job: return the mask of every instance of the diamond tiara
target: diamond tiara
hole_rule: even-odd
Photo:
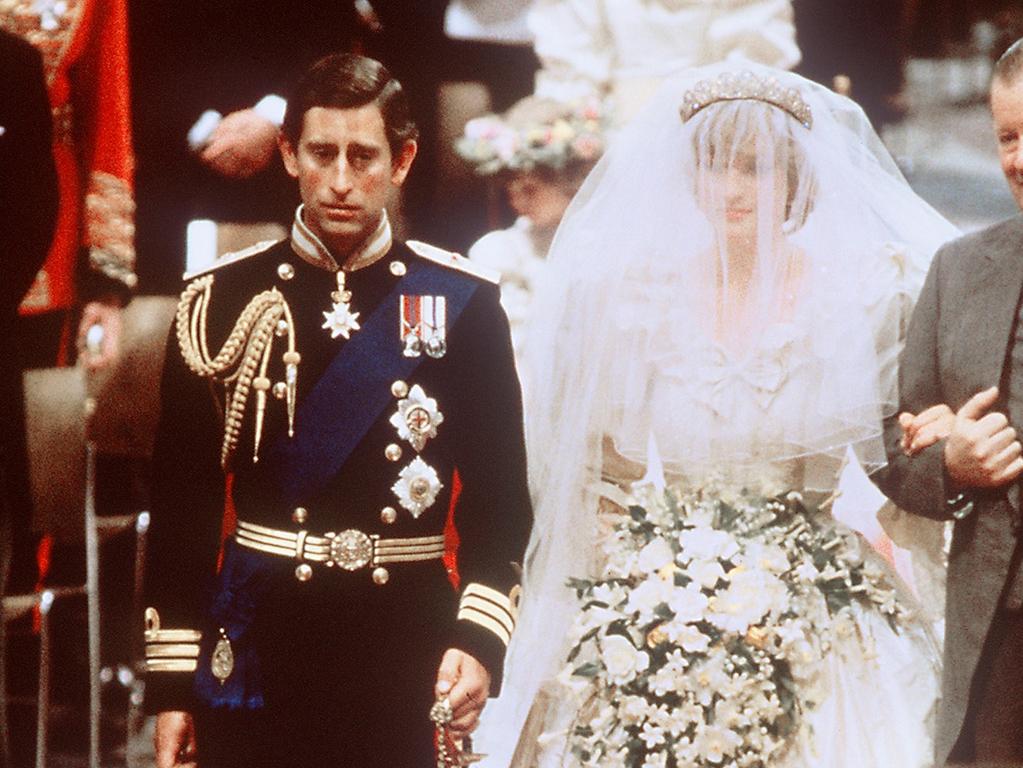
[[[784,88],[774,77],[761,77],[752,72],[747,71],[739,74],[725,73],[711,80],[700,81],[690,90],[684,94],[680,112],[683,122],[687,121],[700,111],[714,102],[740,100],[753,100],[763,102],[783,110],[791,115],[801,124],[808,129],[812,127],[813,117],[810,108],[795,88]]]

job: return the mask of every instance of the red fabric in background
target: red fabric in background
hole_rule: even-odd
[[[131,236],[123,230],[133,219],[127,210],[107,218],[101,205],[96,214],[87,216],[86,195],[104,190],[116,190],[115,202],[132,207],[134,160],[131,135],[129,86],[127,0],[69,0],[56,29],[42,29],[39,14],[12,10],[0,11],[0,26],[32,42],[43,56],[51,105],[55,118],[53,152],[58,174],[60,201],[56,231],[46,262],[20,308],[24,315],[70,308],[75,300],[75,272],[80,247],[94,247],[105,251],[131,244]]]

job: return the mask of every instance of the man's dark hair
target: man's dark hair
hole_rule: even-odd
[[[418,130],[412,118],[407,99],[401,85],[380,62],[370,58],[349,53],[327,55],[312,65],[299,80],[290,94],[282,128],[285,137],[296,148],[301,136],[305,113],[315,107],[346,109],[357,108],[374,103],[380,108],[383,118],[386,136],[393,158],[397,159],[406,142],[418,138]]]
[[[1003,53],[994,66],[993,81],[998,81],[1005,85],[1012,85],[1023,72],[1023,37],[1015,42]]]

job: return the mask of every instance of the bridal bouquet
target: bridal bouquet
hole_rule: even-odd
[[[883,612],[897,628],[902,609],[881,567],[860,557],[855,534],[840,531],[827,515],[806,507],[798,494],[769,498],[739,495],[731,499],[707,487],[693,492],[649,490],[606,544],[607,564],[600,579],[571,581],[583,607],[572,630],[573,649],[559,679],[577,699],[580,713],[570,729],[568,744],[577,762],[585,766],[763,768],[783,753],[799,724],[800,708],[813,705],[815,676],[835,636],[853,632],[852,607],[855,603]]]

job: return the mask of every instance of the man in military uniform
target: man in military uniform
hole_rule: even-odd
[[[157,713],[157,765],[429,766],[435,750],[431,707],[439,697],[450,705],[452,737],[471,733],[487,696],[499,690],[502,660],[516,617],[517,571],[530,527],[520,396],[507,325],[493,280],[458,256],[421,243],[393,241],[384,205],[404,180],[416,154],[416,130],[399,83],[375,60],[341,53],[314,64],[291,95],[280,142],[286,170],[298,181],[302,199],[289,239],[244,251],[187,280],[170,343],[162,389],[163,408],[155,455],[147,627],[147,706]],[[456,577],[444,566],[445,525],[451,513],[460,538]]]

